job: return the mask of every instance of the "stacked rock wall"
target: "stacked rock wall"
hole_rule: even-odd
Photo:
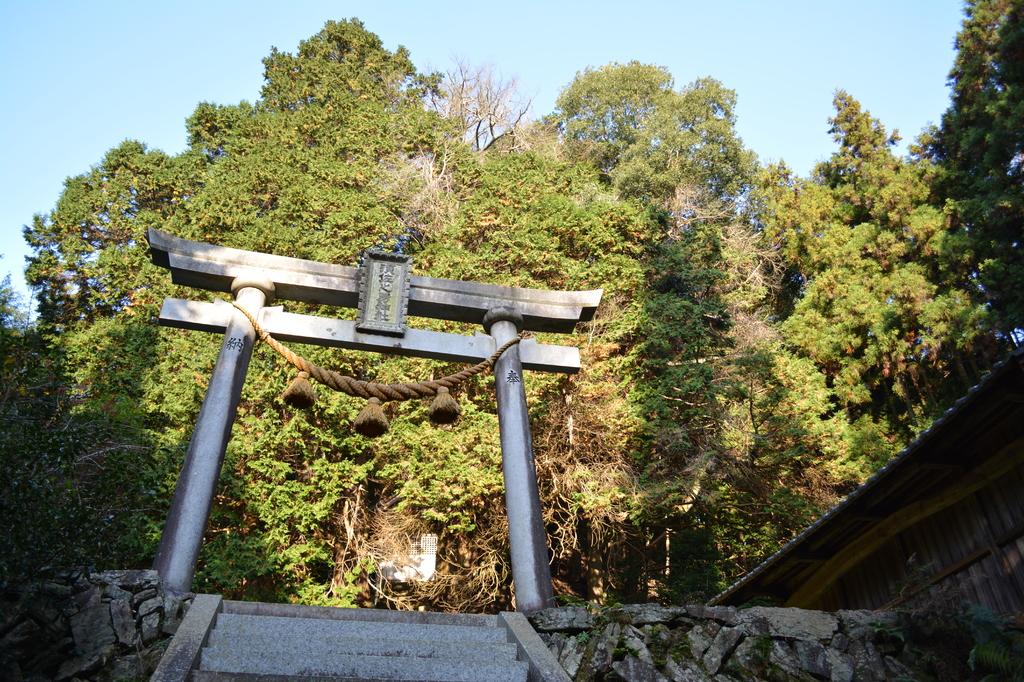
[[[60,574],[38,582],[4,590],[0,608],[0,680],[119,680],[146,679],[156,666],[168,638],[177,628],[192,597],[164,592],[155,570],[118,570],[90,574],[78,571]]]
[[[757,607],[741,610],[730,607],[669,607],[649,604],[621,606],[593,613],[581,606],[546,609],[529,618],[571,678],[579,681],[602,680],[624,680],[648,682],[723,682],[757,680],[830,680],[839,682],[917,679],[914,654],[902,643],[896,614],[859,611],[822,612],[787,608]]]
[[[936,679],[931,663],[921,674],[922,652],[905,644],[904,626],[897,614],[862,611],[823,612],[762,606],[740,610],[730,607],[682,606],[676,607],[646,604],[594,610],[578,605],[545,610],[530,616],[530,620],[571,678],[579,681],[624,680],[635,682],[718,682],[831,680],[837,682]],[[76,680],[146,680],[159,661],[170,635],[176,630],[193,596],[164,592],[155,571],[129,570],[88,574],[80,572],[64,574],[17,589],[5,588],[0,603],[0,679],[7,681]],[[938,675],[938,679],[964,679],[955,675]]]

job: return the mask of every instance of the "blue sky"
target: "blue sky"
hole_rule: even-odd
[[[946,77],[954,57],[953,41],[963,15],[960,0],[753,1],[576,1],[485,4],[463,2],[195,0],[147,2],[0,0],[0,164],[0,277],[9,272],[14,285],[24,293],[22,226],[54,207],[65,178],[87,171],[110,148],[128,137],[173,154],[185,147],[184,121],[200,101],[229,103],[257,99],[262,80],[262,59],[273,46],[289,52],[330,19],[358,17],[392,49],[403,44],[421,70],[447,70],[458,57],[472,65],[489,65],[518,81],[521,94],[532,99],[535,118],[550,112],[559,92],[584,67],[636,60],[668,67],[679,86],[702,76],[716,77],[738,93],[738,132],[762,161],[783,160],[803,175],[832,151],[827,122],[834,90],[845,88],[886,124],[911,139],[930,123],[937,123],[948,103]]]

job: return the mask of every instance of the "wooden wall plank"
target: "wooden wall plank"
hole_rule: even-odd
[[[984,488],[1005,475],[1008,470],[1024,467],[1024,438],[1020,438],[992,456],[985,462],[936,495],[912,502],[864,532],[854,541],[850,541],[828,561],[824,562],[813,576],[793,593],[785,603],[789,606],[804,606],[817,600],[818,595],[828,590],[833,583],[845,573],[870,560],[879,547],[907,528],[937,516],[942,512],[961,508],[960,504],[967,497],[976,491]],[[962,546],[968,546],[967,542],[961,541]],[[941,516],[949,519],[949,513]]]
[[[1024,612],[1024,599],[1020,595],[1024,594],[1024,536],[1022,536],[1004,546],[1003,552],[1011,571],[1012,578],[1017,588],[1016,592],[1017,600],[1014,612]]]
[[[1024,468],[1019,468],[1009,473],[1005,477],[995,481],[987,495],[991,499],[994,516],[998,518],[1000,528],[997,535],[1024,521]]]

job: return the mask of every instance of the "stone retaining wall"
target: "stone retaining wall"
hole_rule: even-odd
[[[732,607],[664,607],[652,603],[606,609],[594,613],[580,605],[543,610],[529,619],[571,678],[579,681],[600,680],[626,680],[644,682],[723,682],[757,680],[830,680],[839,682],[917,679],[915,654],[902,642],[897,614],[860,611],[819,612],[799,609],[760,607],[738,610]]]
[[[78,571],[60,574],[33,584],[4,589],[0,606],[0,680],[145,680],[155,668],[168,639],[181,621],[193,596],[165,593],[155,570],[120,570],[92,573]]]
[[[861,611],[824,612],[770,607],[748,608],[691,606],[669,607],[645,604],[593,610],[580,605],[541,610],[529,619],[570,677],[578,681],[625,680],[637,682],[745,682],[749,680],[831,680],[836,682],[931,679],[933,674],[921,675],[921,652],[905,644],[899,615]],[[145,680],[155,668],[170,636],[180,623],[193,596],[165,593],[155,571],[130,570],[95,573],[68,573],[16,589],[4,588],[0,605],[0,680],[22,681],[63,680]]]

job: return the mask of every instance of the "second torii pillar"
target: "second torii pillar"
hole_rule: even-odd
[[[519,348],[514,344],[495,363],[494,370],[510,548],[517,611],[528,613],[554,605],[547,545],[539,494]],[[522,316],[512,307],[499,307],[489,310],[483,321],[484,328],[493,338],[497,347],[518,336],[522,323]]]

